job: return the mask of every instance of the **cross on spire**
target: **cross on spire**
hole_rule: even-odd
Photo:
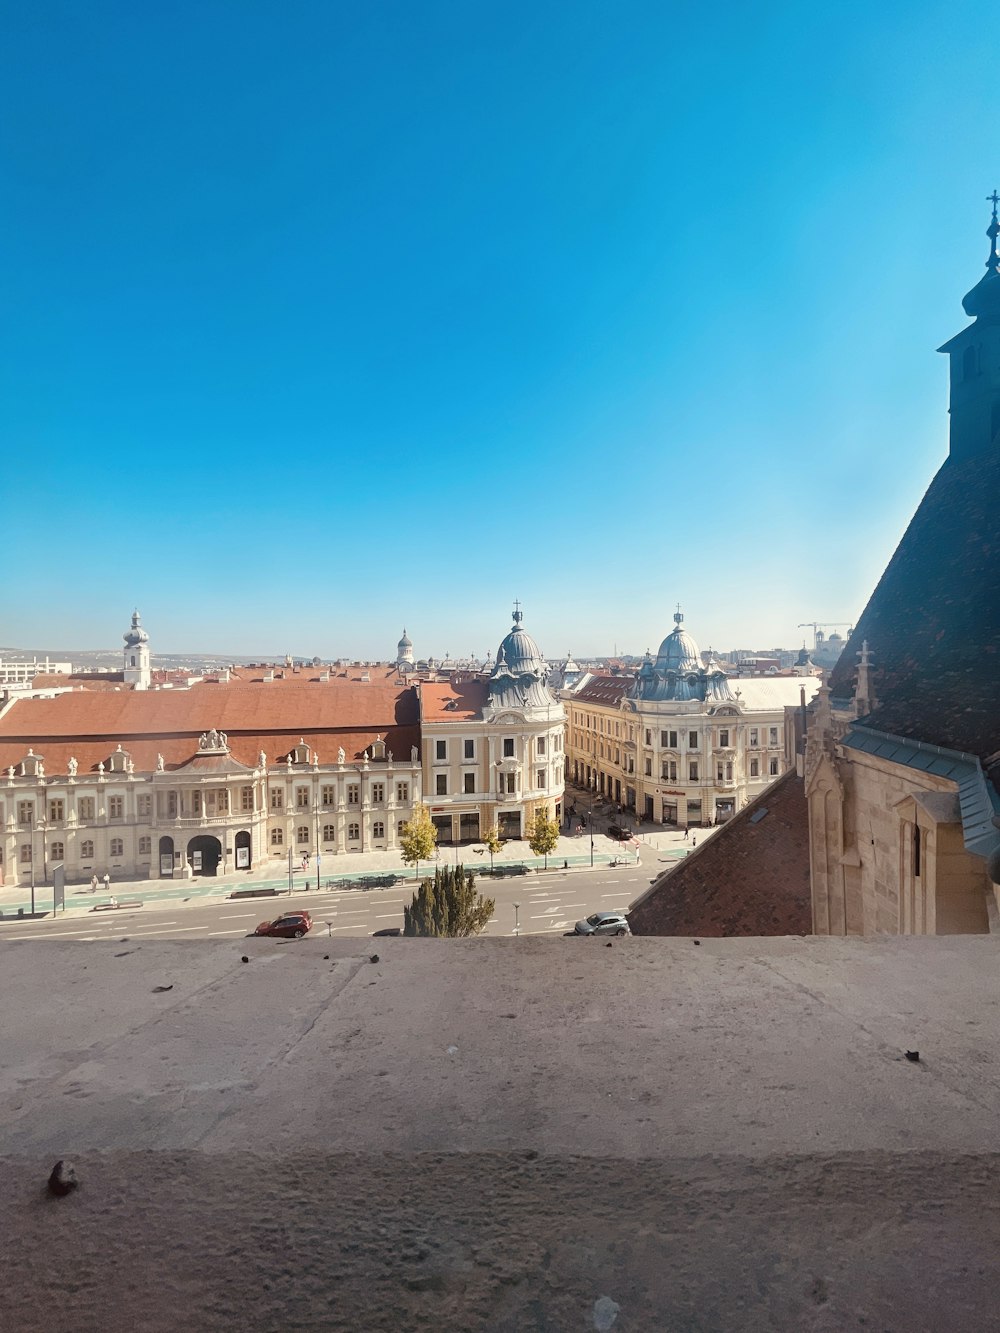
[[[523,614],[520,609],[521,605],[520,600],[515,598],[514,603],[514,608],[513,619],[515,623],[515,627],[517,627],[523,619]]]
[[[995,272],[1000,264],[1000,258],[997,251],[997,240],[1000,235],[1000,221],[998,221],[998,205],[1000,205],[1000,196],[995,188],[993,193],[987,197],[987,202],[991,202],[993,207],[991,221],[987,229],[987,234],[991,241],[991,250],[990,255],[986,262],[987,269]]]
[[[997,214],[998,204],[1000,204],[1000,196],[995,189],[991,196],[987,196],[987,202],[991,202],[993,206],[993,217],[996,218]]]

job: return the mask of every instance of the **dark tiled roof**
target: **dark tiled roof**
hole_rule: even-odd
[[[962,461],[948,460],[937,473],[897,548],[832,673],[830,684],[833,697],[853,697],[859,649],[866,638],[872,655],[876,708],[866,721],[879,730],[986,757],[1000,750],[1000,451]]]
[[[638,935],[726,937],[806,934],[812,931],[807,807],[803,780],[792,771],[783,776],[672,870],[663,875],[629,914],[631,929]]]
[[[593,678],[579,691],[571,696],[571,702],[587,702],[616,705],[634,684],[632,676],[620,676],[600,675]]]

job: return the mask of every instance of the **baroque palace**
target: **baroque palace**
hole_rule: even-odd
[[[519,837],[538,808],[559,819],[562,811],[564,709],[546,684],[547,666],[518,609],[491,668],[417,680],[393,666],[364,668],[277,667],[228,669],[215,676],[193,678],[151,669],[148,636],[136,612],[125,638],[123,670],[116,673],[46,674],[11,696],[0,712],[0,883],[45,882],[60,864],[71,882],[107,872],[120,878],[210,875],[250,868],[265,858],[396,848],[402,824],[426,800],[441,842],[479,839],[495,825],[504,837]]]

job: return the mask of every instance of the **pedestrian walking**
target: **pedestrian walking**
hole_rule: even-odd
[[[106,871],[103,877],[103,883],[105,891],[106,892],[110,889],[110,874]]]
[[[684,833],[684,841],[689,841],[689,831],[685,826]]]
[[[98,886],[98,878],[95,872],[92,876],[90,884],[90,889],[91,893],[96,893]]]
[[[116,897],[112,896],[110,899],[110,905],[113,909],[118,907],[118,902]]]
[[[696,835],[692,835],[691,839],[691,843],[692,849],[696,846]]]

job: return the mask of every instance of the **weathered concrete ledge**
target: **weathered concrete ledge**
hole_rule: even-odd
[[[87,944],[22,942],[0,946],[0,1186],[6,1236],[14,1239],[0,1296],[0,1325],[13,1328],[566,1328],[593,1327],[593,1303],[605,1295],[621,1307],[614,1328],[749,1328],[923,1328],[995,1326],[995,1252],[1000,1239],[996,1109],[1000,1102],[1000,939],[953,936],[947,939],[614,940],[405,941],[351,941]],[[66,1156],[78,1164],[81,1190],[58,1202],[41,1193],[53,1160]]]

